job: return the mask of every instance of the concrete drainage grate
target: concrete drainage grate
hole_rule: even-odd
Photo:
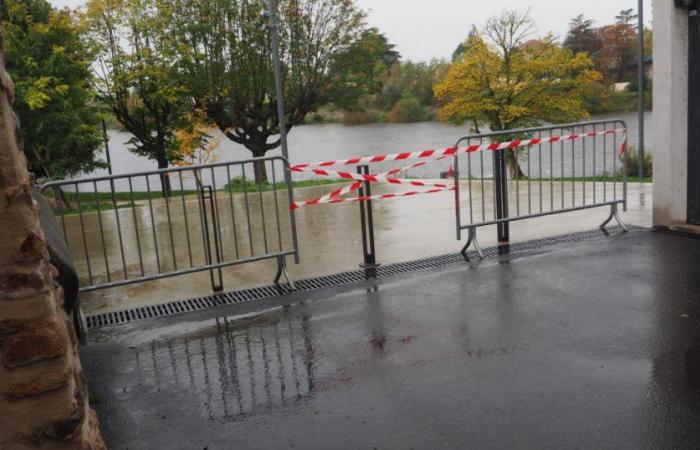
[[[167,316],[238,303],[266,299],[291,293],[292,291],[285,285],[270,285],[208,296],[156,305],[145,306],[122,311],[92,315],[86,317],[88,329],[117,325],[147,319]],[[365,280],[424,270],[434,269],[465,262],[465,257],[458,253],[427,258],[413,261],[383,265],[371,270],[358,270],[295,281],[298,293],[328,287],[344,285]],[[510,245],[509,254],[520,253],[530,250],[553,246],[558,244],[605,237],[611,234],[620,234],[621,227],[611,227],[607,232],[596,230],[569,234]],[[491,247],[482,251],[487,258],[499,255],[499,247]],[[469,260],[477,258],[476,252],[469,252],[467,256]],[[631,230],[640,230],[634,226]]]

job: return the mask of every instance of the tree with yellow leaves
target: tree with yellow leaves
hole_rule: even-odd
[[[593,69],[593,62],[586,53],[575,54],[560,47],[551,34],[539,39],[531,39],[534,27],[534,23],[529,14],[512,11],[507,11],[491,19],[482,32],[472,32],[466,42],[462,45],[463,51],[452,64],[444,79],[436,84],[434,88],[437,99],[443,104],[438,115],[441,120],[459,125],[471,123],[478,134],[480,126],[486,125],[494,132],[536,125],[546,122],[558,123],[577,120],[587,115],[583,102],[584,96],[602,76]],[[514,152],[508,152],[508,164],[511,177],[522,177]]]
[[[205,112],[200,109],[196,109],[186,115],[186,126],[175,131],[176,149],[173,154],[173,164],[181,167],[198,166],[216,162],[220,158],[214,152],[220,143],[220,137],[213,137],[210,133],[216,130],[215,125],[208,120]],[[198,188],[202,188],[201,170],[195,168],[193,171]]]

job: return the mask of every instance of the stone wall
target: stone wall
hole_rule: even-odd
[[[3,36],[0,28],[0,449],[44,448],[49,449],[100,449],[105,447],[100,434],[95,413],[89,406],[86,382],[82,371],[77,348],[77,341],[72,322],[63,308],[63,291],[55,281],[57,270],[51,264],[43,232],[39,225],[37,207],[32,197],[25,157],[19,147],[16,123],[10,107],[12,99],[12,83],[4,68]]]

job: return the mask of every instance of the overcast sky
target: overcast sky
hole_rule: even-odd
[[[612,23],[616,14],[622,9],[637,8],[637,0],[451,0],[355,0],[362,8],[369,11],[369,24],[382,30],[405,58],[424,61],[434,58],[448,58],[459,42],[463,40],[472,24],[481,27],[489,17],[500,12],[506,8],[523,10],[530,8],[538,26],[538,33],[543,34],[550,31],[563,38],[568,28],[568,21],[579,14],[583,14],[600,25]],[[54,5],[74,7],[84,4],[84,0],[50,0]],[[651,0],[644,0],[645,20],[646,24],[651,24]]]

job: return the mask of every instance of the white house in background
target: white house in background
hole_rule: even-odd
[[[653,139],[654,175],[654,225],[665,227],[676,227],[699,230],[700,220],[700,14],[700,0],[653,0],[654,56],[653,96],[654,112],[653,119],[654,135]]]

